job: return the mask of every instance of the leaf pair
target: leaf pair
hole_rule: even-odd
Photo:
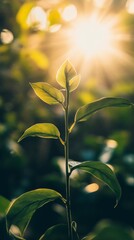
[[[60,103],[62,106],[64,102],[65,101],[63,93],[61,91],[49,84],[44,82],[38,82],[36,83],[31,83],[31,85],[34,91],[39,98],[46,103],[51,105]],[[77,75],[75,70],[74,68],[68,60],[62,64],[57,73],[56,78],[57,82],[65,89],[67,89],[68,88],[70,92],[74,91],[77,87],[79,83],[80,79],[79,75]]]
[[[61,66],[57,72],[56,79],[59,84],[65,89],[69,90],[69,92],[71,92],[75,90],[78,86],[80,81],[80,75],[77,75],[75,68],[73,67],[71,63],[67,60],[61,65]]]
[[[71,127],[70,130],[71,131],[75,125],[76,123],[80,122],[85,121],[92,115],[99,110],[103,109],[107,107],[126,107],[134,105],[126,99],[120,98],[101,98],[101,99],[83,106],[78,109],[75,115],[74,122]],[[24,138],[30,136],[34,137],[35,136],[44,138],[48,138],[59,139],[63,145],[63,140],[61,139],[59,130],[58,129],[54,124],[48,123],[39,123],[41,124],[36,124],[27,129],[24,133],[19,140],[20,141]],[[50,99],[51,98],[49,96],[49,102],[52,101],[50,102],[54,101]],[[41,93],[40,96],[41,98]]]
[[[50,189],[37,189],[23,194],[11,203],[7,212],[7,227],[11,234],[15,235],[15,234],[12,230],[12,226],[16,226],[19,230],[20,232],[20,236],[15,238],[22,239],[24,233],[26,228],[28,225],[33,215],[36,210],[49,202],[59,199],[65,204],[66,204],[66,200],[63,198],[61,194],[54,190]],[[100,162],[91,162],[91,161],[79,163],[80,162],[71,161],[69,162],[70,168],[70,174],[75,170],[77,169],[82,170],[87,172],[104,183],[113,191],[115,195],[117,200],[116,203],[117,204],[120,198],[121,194],[121,190],[115,175],[111,169],[106,165]],[[41,239],[50,239],[50,233],[56,232],[62,227],[56,228],[58,227],[54,228],[53,228],[46,233],[48,234],[43,235]]]

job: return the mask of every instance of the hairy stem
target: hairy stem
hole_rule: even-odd
[[[66,207],[67,216],[68,228],[68,232],[69,240],[73,240],[73,236],[71,223],[72,223],[71,211],[71,207],[70,192],[70,179],[68,163],[69,157],[69,130],[68,123],[69,107],[69,91],[67,87],[66,94],[66,99],[65,116],[65,141],[64,148],[65,154],[66,170],[66,198],[67,202]]]

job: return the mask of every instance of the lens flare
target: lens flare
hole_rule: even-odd
[[[97,19],[96,16],[92,16],[92,17],[84,19],[79,19],[81,20],[77,22],[73,29],[72,34],[72,43],[77,51],[78,52],[83,55],[87,58],[92,58],[98,56],[104,55],[110,52],[111,49],[113,44],[113,36],[111,22],[102,22]]]

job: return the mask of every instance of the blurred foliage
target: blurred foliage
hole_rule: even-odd
[[[72,94],[70,122],[71,124],[75,112],[78,106],[85,104],[100,97],[109,96],[124,97],[134,101],[134,68],[133,64],[134,52],[133,36],[134,32],[134,14],[130,14],[127,10],[126,5],[128,1],[124,0],[120,0],[106,1],[102,8],[96,8],[94,0],[53,0],[49,1],[37,0],[33,1],[1,0],[0,5],[0,122],[0,195],[10,200],[15,197],[24,192],[39,187],[51,187],[64,194],[64,168],[63,151],[58,142],[49,141],[38,139],[28,139],[19,145],[17,142],[23,130],[36,122],[55,122],[60,130],[64,129],[63,122],[63,118],[60,108],[53,106],[48,112],[48,106],[43,104],[35,95],[29,86],[29,82],[45,81],[51,82],[52,80],[56,86],[55,75],[58,68],[68,55],[69,50],[67,50],[69,40],[65,33],[68,28],[72,26],[75,20],[67,21],[62,17],[63,10],[70,4],[76,6],[78,16],[85,15],[89,15],[95,10],[100,12],[100,17],[109,15],[113,18],[118,17],[119,21],[117,27],[130,41],[120,41],[119,48],[124,54],[118,58],[114,57],[105,64],[95,59],[89,64],[80,57],[78,51],[76,56],[71,59],[82,78],[77,94]],[[88,193],[82,190],[82,181],[84,178],[85,186],[95,180],[84,174],[76,174],[72,180],[72,205],[74,218],[80,227],[80,235],[91,231],[97,222],[104,218],[108,218],[115,221],[134,227],[133,218],[134,207],[133,203],[134,199],[134,129],[133,125],[134,121],[134,112],[129,109],[118,110],[112,109],[107,109],[92,117],[89,122],[83,124],[81,129],[82,123],[78,124],[70,140],[70,158],[80,161],[107,159],[107,163],[113,166],[118,177],[122,188],[122,197],[119,206],[113,211],[113,200],[107,188],[101,185],[99,191],[92,193]],[[44,232],[46,228],[63,221],[64,223],[64,211],[57,205],[50,205],[51,211],[48,216],[52,215],[53,223],[48,219],[39,225],[40,217],[44,218],[44,214],[47,214],[47,207],[37,213],[30,226],[27,234],[30,239],[35,239]],[[42,9],[39,15],[44,17],[44,25],[38,16],[34,18],[32,13],[29,12],[34,8],[39,7]],[[8,239],[5,232],[4,221],[2,217],[1,223],[3,234],[3,239]],[[108,140],[114,140],[117,144],[113,146],[108,144]],[[73,60],[77,58],[77,63]],[[42,10],[44,15],[41,14]]]

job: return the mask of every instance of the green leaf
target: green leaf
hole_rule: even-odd
[[[93,114],[99,110],[104,109],[102,108],[113,107],[126,107],[134,105],[129,101],[129,100],[121,98],[114,98],[108,97],[110,98],[102,98],[98,100],[91,103],[87,104],[83,106],[78,109],[75,116],[74,123],[81,122],[81,121],[85,121]]]
[[[30,136],[33,137],[49,138],[57,139],[58,137],[60,140],[60,133],[57,127],[54,125],[50,123],[38,123],[40,124],[36,124],[28,128],[23,134],[18,141],[19,142],[23,139]]]
[[[61,91],[57,89],[51,85],[47,83],[43,82],[39,82],[37,83],[31,83],[31,85],[34,91],[38,97],[46,103],[51,104],[56,104],[61,103],[62,105],[64,101],[64,97]]]
[[[45,233],[45,234],[42,235],[39,240],[53,240],[51,239],[58,240],[68,240],[68,232],[67,225],[62,224],[58,224],[58,225],[53,226],[48,229]],[[79,240],[79,238],[76,232],[74,230],[73,232],[73,240]]]
[[[85,171],[89,173],[93,176],[101,181],[107,185],[114,193],[116,197],[116,205],[117,205],[119,200],[121,196],[121,189],[117,179],[114,173],[106,164],[99,162],[88,161],[80,163],[74,162],[73,161],[69,162],[69,164],[71,167],[71,172],[76,169],[84,170]]]
[[[10,201],[5,198],[6,197],[0,196],[0,217],[2,217],[6,215],[6,212],[10,203]]]
[[[71,79],[69,83],[69,86],[70,92],[74,91],[78,86],[80,82],[80,75],[77,75]]]
[[[21,235],[20,237],[22,237],[25,230],[31,219],[33,215],[36,210],[49,202],[53,201],[57,199],[61,199],[63,202],[65,201],[61,195],[57,192],[51,189],[35,189],[37,190],[30,191],[23,194],[12,202],[8,210],[6,218],[7,222],[7,228],[9,232],[12,225],[13,225],[18,227],[20,231]]]
[[[78,84],[79,79],[76,79],[72,80],[72,78],[73,78],[77,75],[76,72],[76,71],[70,62],[71,61],[66,60],[60,67],[58,71],[57,72],[56,79],[60,86],[61,85],[63,88],[68,89],[71,91],[72,90],[72,92],[74,88],[75,89]],[[76,85],[75,87],[73,86]],[[71,87],[72,84],[72,88]]]
[[[93,233],[81,240],[84,240],[116,240],[120,240],[118,239],[125,240],[133,240],[134,238],[134,234],[132,230],[126,226],[124,224],[124,226],[119,224],[110,222],[111,221],[103,220],[97,225]]]

